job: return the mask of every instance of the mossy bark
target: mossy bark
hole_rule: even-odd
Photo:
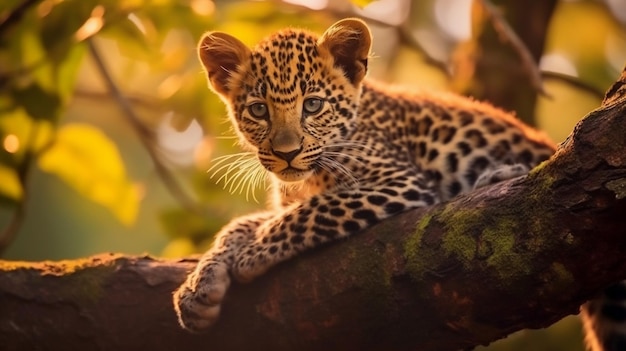
[[[183,280],[186,272],[195,264],[194,260],[167,261],[107,254],[80,261],[32,263],[1,262],[0,267],[0,343],[2,350],[74,350],[97,349],[134,350],[139,349],[162,350],[201,348],[219,350],[463,350],[501,338],[515,330],[547,326],[566,315],[578,312],[578,306],[610,283],[626,277],[626,196],[626,72],[619,81],[611,88],[603,106],[583,119],[553,158],[524,177],[488,187],[434,207],[406,212],[382,223],[357,236],[305,254],[278,267],[249,285],[234,284],[223,306],[221,319],[207,334],[190,335],[177,326],[171,303],[171,293]]]

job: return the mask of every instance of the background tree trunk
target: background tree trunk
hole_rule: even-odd
[[[177,327],[171,304],[171,292],[183,281],[185,273],[193,267],[194,260],[164,261],[143,257],[104,255],[83,260],[39,263],[1,262],[0,271],[0,344],[3,350],[74,350],[97,349],[133,350],[137,349],[166,350],[195,348],[229,350],[455,350],[491,342],[521,328],[544,327],[569,314],[576,313],[580,304],[609,283],[626,277],[626,216],[626,70],[609,92],[601,108],[589,114],[561,146],[553,158],[525,177],[488,187],[434,207],[410,211],[388,220],[353,238],[310,253],[282,265],[250,285],[234,284],[224,304],[222,319],[207,334],[191,335]]]
[[[538,93],[542,89],[538,66],[543,53],[551,17],[557,4],[557,0],[537,0],[525,1],[492,0],[475,2],[474,11],[480,11],[481,16],[476,16],[473,30],[479,33],[474,42],[461,46],[456,58],[456,66],[465,70],[454,76],[455,85],[461,88],[460,93],[474,97],[480,100],[488,101],[506,110],[515,112],[519,118],[531,125],[535,125],[535,111]]]

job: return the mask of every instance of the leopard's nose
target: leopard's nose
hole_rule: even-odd
[[[303,137],[289,128],[279,128],[270,140],[271,150],[274,155],[284,160],[288,163],[292,161],[296,156],[302,152],[303,148]]]
[[[272,150],[273,154],[289,163],[290,162],[302,151],[302,146],[298,149],[289,151],[285,152],[286,151],[280,151],[273,149]]]

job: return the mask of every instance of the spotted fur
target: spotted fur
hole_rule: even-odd
[[[276,264],[321,244],[352,235],[384,219],[411,208],[429,206],[490,183],[524,174],[553,153],[554,145],[542,134],[526,126],[510,115],[487,104],[450,94],[405,91],[365,79],[371,43],[370,31],[361,20],[347,19],[335,23],[320,37],[303,30],[287,29],[270,36],[251,50],[234,37],[220,32],[208,33],[200,42],[199,55],[208,75],[210,86],[224,101],[243,147],[254,153],[273,181],[274,206],[266,211],[235,219],[217,234],[215,242],[183,284],[174,294],[174,304],[183,328],[196,331],[209,327],[217,320],[221,303],[232,278],[245,282],[257,277]]]
[[[622,351],[626,350],[626,281],[622,281],[606,288],[599,296],[583,305],[581,309],[581,313],[586,333],[585,339],[590,350],[597,351]]]

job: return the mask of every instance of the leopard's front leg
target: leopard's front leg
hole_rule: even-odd
[[[383,185],[317,195],[302,203],[289,208],[260,225],[257,231],[255,240],[248,243],[237,252],[232,273],[237,280],[245,282],[261,275],[273,266],[294,256],[298,253],[315,247],[326,242],[343,238],[363,230],[382,220],[405,210],[412,208],[428,206],[438,202],[435,193],[427,186],[421,176],[388,179]]]
[[[230,284],[230,272],[235,261],[236,256],[239,250],[250,242],[254,240],[256,231],[260,225],[272,216],[272,212],[263,212],[235,219],[221,230],[217,235],[211,249],[203,255],[194,271],[188,275],[187,279],[174,293],[174,306],[180,325],[186,329],[197,332],[210,327],[219,317],[221,303]]]

